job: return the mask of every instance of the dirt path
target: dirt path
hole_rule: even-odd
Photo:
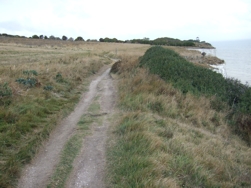
[[[108,117],[112,114],[115,102],[116,91],[112,79],[109,74],[111,68],[109,68],[92,81],[89,87],[89,91],[83,94],[80,101],[72,113],[60,123],[50,136],[49,140],[46,142],[32,162],[24,169],[21,177],[18,183],[18,187],[23,188],[45,188],[54,171],[55,168],[59,161],[61,152],[65,144],[72,135],[76,129],[77,124],[81,116],[87,112],[88,108],[92,103],[96,95],[99,95],[101,110],[103,116],[101,125],[99,127],[98,123],[94,124],[92,128],[92,135],[85,138],[80,153],[76,158],[73,164],[74,168],[67,183],[67,187],[94,187],[96,188],[103,187],[104,183],[103,182],[105,162],[105,155],[106,131],[109,125]]]
[[[93,127],[93,134],[87,137],[84,141],[82,150],[79,155],[74,162],[73,167],[74,165],[74,169],[72,172],[66,187],[82,188],[83,187],[101,188],[104,187],[103,176],[104,178],[105,152],[105,146],[107,135],[107,131],[109,124],[108,117],[113,114],[115,94],[115,89],[113,85],[112,80],[108,74],[98,85],[98,91],[97,95],[100,96],[99,101],[101,107],[101,111],[99,114],[103,116],[101,125],[97,125]]]

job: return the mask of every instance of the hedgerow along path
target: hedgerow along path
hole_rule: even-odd
[[[105,145],[107,136],[106,132],[110,124],[108,117],[112,116],[116,97],[116,91],[113,79],[109,76],[110,68],[106,66],[92,81],[89,87],[89,91],[83,94],[79,102],[72,113],[59,124],[51,134],[47,142],[43,145],[38,153],[28,166],[26,166],[23,171],[20,179],[18,182],[18,187],[34,188],[35,187],[39,188],[46,187],[57,187],[63,184],[67,187],[103,187],[104,183],[103,178],[104,178],[105,158]],[[66,177],[60,178],[60,176],[56,182],[52,180],[56,170],[61,169],[57,167],[60,162],[64,148],[67,143],[78,131],[78,127],[77,125],[83,115],[97,116],[101,117],[93,119],[89,129],[90,133],[88,136],[82,138],[80,151],[72,163],[73,164],[66,164],[73,167],[71,171],[66,172]],[[88,112],[88,108],[95,102],[100,106],[95,112],[95,114]]]

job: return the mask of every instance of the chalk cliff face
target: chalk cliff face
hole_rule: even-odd
[[[227,76],[226,68],[225,64],[226,65],[224,62],[223,64],[217,65],[210,65],[213,69],[215,71],[223,75],[224,78],[228,77]]]

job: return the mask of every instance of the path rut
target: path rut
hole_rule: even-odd
[[[74,168],[67,183],[66,187],[96,187],[94,188],[104,187],[103,176],[104,178],[105,158],[105,153],[106,131],[109,125],[108,117],[111,115],[114,108],[116,91],[112,79],[109,74],[110,68],[105,71],[90,83],[89,91],[83,94],[80,101],[72,113],[59,124],[50,136],[49,140],[45,143],[36,156],[29,165],[26,166],[18,183],[18,188],[42,188],[46,186],[53,173],[55,168],[59,161],[61,152],[64,146],[73,133],[81,116],[87,112],[88,108],[93,101],[96,95],[100,95],[100,102],[101,110],[103,113],[102,124],[99,126],[97,125],[92,128],[93,134],[85,138],[83,142],[83,146],[79,154],[76,158],[73,164]]]

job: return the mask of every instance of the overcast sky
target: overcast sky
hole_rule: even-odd
[[[206,1],[196,0],[119,0],[42,0],[0,0],[0,33],[6,33],[16,35],[23,35],[29,37],[33,35],[53,35],[60,38],[64,35],[75,38],[81,35],[84,39],[115,38],[123,40],[147,37],[151,39],[162,37],[178,38],[183,40],[199,38],[204,41],[210,42],[224,40],[251,39],[251,0],[210,0]]]

